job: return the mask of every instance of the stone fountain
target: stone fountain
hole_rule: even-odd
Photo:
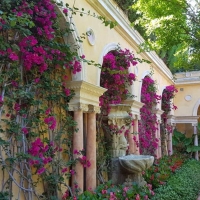
[[[125,180],[125,185],[129,186],[132,182],[136,182],[139,186],[143,186],[147,184],[146,183],[143,178],[141,173],[150,167],[151,167],[154,161],[154,157],[153,156],[145,155],[129,155],[125,156],[119,157],[120,169],[121,171],[124,175],[126,179]]]
[[[124,184],[128,186],[129,186],[134,182],[135,182],[140,186],[142,186],[146,184],[146,183],[142,177],[142,171],[144,171],[150,167],[153,163],[154,162],[154,158],[153,156],[145,155],[126,155],[126,152],[128,148],[128,144],[125,136],[123,131],[119,132],[121,133],[114,131],[115,132],[111,132],[112,138],[112,148],[111,153],[112,157],[111,162],[111,179],[113,184]],[[129,114],[128,113],[130,110],[131,106],[126,104],[119,104],[117,105],[110,105],[111,109],[109,114],[108,117],[108,124],[117,127],[117,130],[121,130],[121,127],[127,127],[129,126],[131,122],[131,118]]]

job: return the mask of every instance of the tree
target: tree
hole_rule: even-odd
[[[200,3],[195,2],[195,7],[193,6],[185,0],[138,0],[133,4],[132,8],[140,14],[138,18],[134,22],[135,24],[139,24],[146,29],[144,36],[148,39],[142,45],[142,50],[155,50],[170,68],[172,72],[190,70],[200,70],[200,63],[199,59],[200,53],[200,11],[197,9],[200,5]]]

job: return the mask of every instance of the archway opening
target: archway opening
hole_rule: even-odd
[[[156,94],[157,89],[154,80],[149,76],[145,76],[142,81],[141,96],[141,102],[145,104],[143,106],[140,110],[141,119],[139,122],[139,137],[140,153],[146,155],[154,155],[156,154],[156,150],[158,147],[158,140],[156,135],[157,129],[157,117],[155,111],[156,105],[160,99],[160,96]]]
[[[107,53],[104,57],[102,66],[101,71],[100,82],[100,86],[106,88],[107,90],[100,98],[101,113],[97,117],[97,137],[98,143],[97,154],[97,171],[99,171],[98,169],[102,167],[102,162],[104,162],[104,166],[107,161],[110,160],[111,155],[115,146],[113,143],[113,136],[116,135],[116,137],[122,136],[124,144],[123,145],[119,144],[120,148],[126,148],[127,142],[125,138],[126,136],[125,134],[126,124],[122,125],[121,126],[125,112],[127,113],[129,120],[130,118],[128,112],[123,110],[125,108],[124,104],[124,100],[125,100],[132,95],[129,92],[128,87],[133,84],[134,79],[135,81],[135,76],[133,73],[129,73],[129,69],[131,65],[135,65],[138,63],[134,59],[133,54],[128,50],[115,49],[117,50],[112,50]],[[116,118],[114,119],[109,115],[113,110],[114,106],[117,113],[117,109],[121,109],[121,122],[118,118],[118,114],[115,113]],[[104,174],[104,178],[108,178],[107,175]],[[98,178],[103,175],[98,174]]]

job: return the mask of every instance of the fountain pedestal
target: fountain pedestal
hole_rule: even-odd
[[[111,128],[112,142],[112,147],[111,154],[113,158],[123,156],[125,156],[128,148],[128,144],[125,135],[126,128],[128,128],[130,123],[131,123],[131,118],[129,114],[128,113],[130,110],[130,105],[123,104],[119,104],[115,105],[116,104],[110,104],[110,111],[108,115],[108,125],[113,128]]]
[[[147,184],[146,183],[143,178],[142,176],[142,172],[149,168],[153,164],[154,160],[154,158],[153,156],[143,155],[126,155],[128,156],[124,156],[117,158],[113,158],[111,162],[112,164],[112,177],[111,177],[113,185],[114,184],[123,184],[127,186],[131,186],[133,182],[137,183],[139,186],[143,186]]]
[[[131,180],[132,180],[131,182],[135,182],[140,186],[144,186],[146,183],[143,178],[142,176],[142,172],[149,168],[153,164],[154,160],[154,158],[153,156],[145,155],[129,155],[125,156],[119,157],[119,161],[122,172],[123,172],[128,175],[127,176],[125,184],[129,183],[130,181]]]

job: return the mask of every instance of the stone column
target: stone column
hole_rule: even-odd
[[[173,132],[175,128],[175,124],[171,124],[170,126],[172,127],[172,131],[169,133],[168,138],[168,155],[172,155],[173,154],[173,150],[172,139]]]
[[[74,120],[77,122],[77,126],[76,127],[78,131],[76,132],[74,132],[73,139],[73,153],[75,149],[76,150],[79,150],[77,151],[83,150],[83,111],[80,109],[78,109],[74,111]],[[75,172],[75,175],[72,175],[72,187],[74,191],[75,189],[75,184],[77,184],[81,191],[83,191],[84,173],[83,167],[81,163],[79,162],[78,161],[74,168]],[[80,157],[78,155],[74,154],[74,158]]]
[[[93,106],[89,108],[89,111],[87,115],[87,127],[86,152],[86,156],[89,161],[90,161],[91,165],[91,166],[86,168],[86,190],[90,190],[88,189],[94,190],[96,187],[96,114],[94,109]]]
[[[172,141],[172,132],[170,132],[168,136],[168,155],[172,155],[173,154]]]
[[[134,119],[134,123],[133,130],[135,133],[138,133],[138,119],[136,119],[138,118]],[[136,143],[135,145],[135,150],[133,151],[137,152],[135,154],[139,155],[140,154],[139,147],[136,146]],[[138,141],[139,144],[139,134],[136,134],[135,136],[137,141]]]
[[[88,112],[88,105],[92,105],[99,108],[99,98],[107,89],[97,86],[82,80],[78,80],[76,81],[72,81],[66,82],[65,86],[70,89],[74,90],[75,94],[73,98],[69,103],[69,111],[74,111],[74,119],[77,123],[78,132],[74,133],[73,140],[73,150],[82,150],[84,146],[83,143],[83,133],[88,131],[85,130],[89,129],[91,124],[86,122],[87,120],[85,120],[85,124],[84,125],[85,129],[84,131],[83,128],[83,112],[86,113]],[[84,183],[84,171],[83,166],[79,163],[78,162],[75,168],[76,172],[76,174],[72,176],[72,182],[73,190],[75,189],[74,187],[74,183],[77,183],[79,188],[83,191],[84,188],[86,188],[86,179],[85,182],[85,186]],[[88,119],[92,121],[93,115],[91,115],[93,114],[89,115]],[[78,155],[74,155],[75,158],[79,157]],[[96,140],[92,138],[95,142],[93,143],[96,144]],[[95,127],[92,127],[92,129],[95,129]],[[92,130],[89,130],[91,134]],[[86,135],[87,138],[87,132],[85,135]],[[95,156],[94,159],[96,159]],[[92,126],[94,125],[93,123]],[[91,148],[90,146],[89,149]],[[89,157],[91,156],[90,154]]]
[[[158,147],[155,151],[156,158],[159,158],[159,138],[160,140],[158,129],[159,123],[157,123],[159,122],[155,123],[156,130],[155,134],[155,138],[158,139]]]
[[[157,129],[157,137],[159,141],[158,143],[158,147],[157,151],[158,157],[156,158],[161,158],[162,156],[161,144],[161,140],[160,129],[160,122],[158,122]]]
[[[108,125],[110,125],[116,127],[114,130],[115,131],[111,131],[112,139],[112,146],[111,153],[113,158],[119,157],[121,156],[125,156],[127,151],[128,147],[127,139],[125,137],[125,133],[124,135],[127,126],[129,126],[131,122],[131,118],[129,114],[127,113],[131,110],[130,109],[131,106],[127,104],[110,104],[111,109],[108,115]],[[116,130],[117,127],[117,132]]]
[[[198,139],[197,128],[197,124],[196,123],[191,125],[195,126],[194,127],[194,146],[198,146]],[[199,155],[198,151],[195,151],[195,159],[198,160],[199,160],[199,156],[198,153]]]
[[[133,125],[131,125],[129,131],[128,136],[127,140],[128,138],[129,150],[129,154],[135,154],[135,143],[133,139],[134,134],[132,133],[134,132]]]

